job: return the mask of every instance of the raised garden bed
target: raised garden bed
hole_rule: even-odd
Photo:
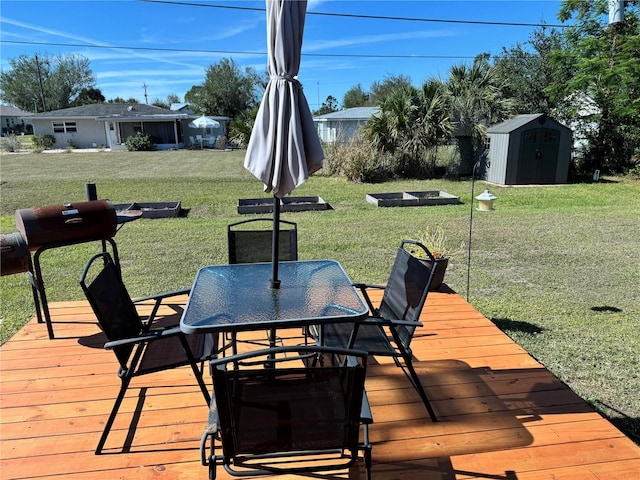
[[[435,205],[460,204],[459,197],[455,196],[443,191],[419,191],[417,192],[404,192],[384,193],[366,194],[366,200],[380,207],[411,206],[430,206]]]
[[[312,196],[310,197],[286,197],[282,200],[281,211],[290,212],[316,210],[327,210],[331,208],[321,197]],[[239,199],[237,210],[239,214],[250,214],[269,213],[273,212],[274,197],[264,197],[266,198],[243,199]]]
[[[117,212],[138,211],[142,212],[142,218],[156,219],[159,218],[169,218],[176,217],[180,214],[181,208],[181,201],[173,201],[171,202],[136,202],[129,204],[118,204],[114,205]]]

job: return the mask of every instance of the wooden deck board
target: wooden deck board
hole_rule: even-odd
[[[430,294],[422,319],[425,327],[416,332],[413,344],[415,364],[440,421],[432,424],[417,394],[400,369],[387,359],[371,359],[366,382],[375,422],[371,428],[374,466],[373,479],[390,480],[468,479],[543,480],[631,479],[640,477],[640,448],[590,407],[457,294],[436,292]],[[103,456],[93,452],[119,387],[115,358],[101,348],[104,339],[86,302],[61,302],[50,305],[57,339],[49,340],[45,326],[33,320],[0,349],[0,479],[24,479],[206,479],[208,470],[199,464],[198,442],[207,416],[207,407],[188,367],[134,379],[108,440]],[[360,465],[350,471],[320,477],[349,479],[364,478]],[[183,304],[162,310],[168,320],[178,321]],[[282,332],[287,343],[300,341],[299,332]],[[219,478],[225,480],[229,475],[219,470]]]

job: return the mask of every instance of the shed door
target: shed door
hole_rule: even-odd
[[[540,183],[547,184],[555,183],[560,140],[560,134],[557,130],[546,128],[535,128],[523,132],[522,136],[516,183],[519,184]]]

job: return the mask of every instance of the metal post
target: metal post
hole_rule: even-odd
[[[87,201],[94,201],[98,199],[97,195],[97,191],[96,184],[92,182],[89,182],[85,184],[86,197]]]
[[[280,199],[274,195],[273,222],[272,247],[272,278],[270,281],[270,287],[274,289],[279,289],[281,283],[278,277],[279,249],[279,232],[280,210]]]
[[[475,184],[476,168],[480,165],[481,159],[474,164],[472,172],[472,183],[470,207],[469,237],[468,242],[468,256],[467,275],[466,298],[467,302],[469,301],[470,281],[470,270],[471,252],[472,230],[473,219],[474,201],[474,190]]]

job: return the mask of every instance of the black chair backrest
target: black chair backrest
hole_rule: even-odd
[[[271,262],[272,254],[273,231],[272,226],[273,220],[266,218],[247,220],[228,225],[227,231],[229,260],[229,264]],[[297,225],[293,222],[280,220],[279,241],[279,260],[284,261],[294,261],[298,260],[297,243]],[[247,228],[251,223],[269,222],[271,229],[259,229]]]
[[[419,318],[427,297],[428,291],[433,279],[434,271],[433,267],[435,260],[431,253],[422,244],[409,240],[403,240],[398,250],[383,296],[378,313],[383,318],[405,320],[419,323]],[[410,343],[415,327],[399,325],[396,329],[406,348]],[[417,246],[424,250],[426,258],[418,258],[405,249],[407,245]]]
[[[82,288],[96,316],[100,326],[109,341],[135,337],[141,333],[143,326],[141,319],[130,296],[127,291],[121,277],[120,272],[108,252],[103,252],[92,257],[83,271],[80,282]],[[115,353],[121,365],[125,366],[135,345],[129,345],[113,348]],[[87,280],[94,263],[103,260],[103,267],[92,279],[87,285]]]
[[[261,455],[282,452],[299,452],[312,450],[345,449],[358,452],[359,422],[363,397],[366,366],[366,352],[360,352],[364,355],[358,361],[343,365],[320,365],[292,368],[226,369],[226,365],[220,365],[213,369],[213,379],[221,430],[222,446],[227,459],[246,453]]]

